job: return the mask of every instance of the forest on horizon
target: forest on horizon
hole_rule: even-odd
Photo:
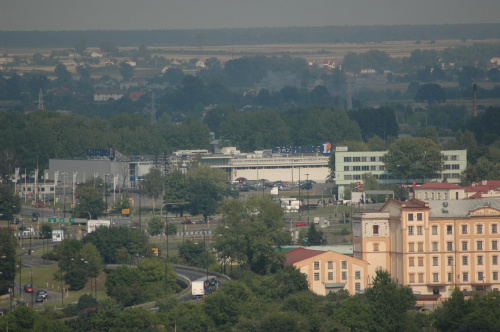
[[[274,27],[252,28],[173,30],[105,30],[69,31],[0,31],[1,48],[26,47],[72,47],[82,38],[86,38],[88,46],[96,46],[104,40],[111,40],[117,47],[136,46],[142,44],[149,46],[198,46],[266,44],[279,44],[290,43],[294,44],[313,43],[358,43],[392,41],[457,39],[462,40],[472,39],[479,40],[500,38],[500,24],[460,24],[426,25],[334,26],[310,27]]]

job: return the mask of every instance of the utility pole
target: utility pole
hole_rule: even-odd
[[[309,203],[309,183],[308,178],[309,174],[306,174],[307,179],[306,182],[307,188],[306,186],[307,190],[307,223],[309,227],[309,214],[310,210]]]

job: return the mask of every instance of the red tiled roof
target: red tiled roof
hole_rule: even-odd
[[[416,187],[416,189],[458,189],[462,188],[462,187],[456,184],[439,182],[429,182],[427,183],[426,183]]]
[[[465,192],[485,192],[485,193],[491,190],[497,191],[498,189],[498,188],[493,186],[487,185],[479,185],[475,186],[469,186],[465,188]]]
[[[301,247],[300,247],[287,252],[286,253],[287,257],[286,264],[288,265],[292,265],[297,262],[316,256],[324,253],[324,251],[313,250],[305,249]]]

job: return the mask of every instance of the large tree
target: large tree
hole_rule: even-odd
[[[230,260],[259,274],[267,274],[279,267],[283,266],[285,257],[275,249],[291,242],[290,233],[285,228],[285,223],[282,219],[284,212],[280,205],[268,199],[253,199],[246,202],[235,200],[226,201],[219,211],[223,216],[221,222],[217,227],[215,234],[215,242],[214,246],[223,260]]]
[[[145,174],[141,183],[141,193],[145,193],[149,198],[153,199],[153,213],[155,208],[155,200],[161,197],[163,193],[165,185],[165,178],[161,170],[157,168],[151,168],[149,173]]]
[[[14,214],[19,213],[21,209],[21,200],[19,196],[13,193],[13,189],[7,184],[0,184],[0,218],[4,219],[8,219],[12,218]]]
[[[76,195],[78,202],[75,208],[75,213],[82,215],[86,215],[89,211],[93,219],[102,215],[106,208],[106,206],[102,196],[105,191],[104,184],[101,178],[92,178],[79,185],[77,191],[77,195]]]
[[[6,229],[0,229],[0,271],[3,271],[0,275],[0,294],[6,294],[8,290],[13,284],[15,276],[16,266],[16,247],[17,241],[12,232]]]
[[[420,179],[423,183],[426,179],[433,178],[442,169],[443,161],[441,151],[438,145],[431,140],[426,138],[416,138],[406,137],[397,140],[389,146],[388,151],[384,156],[386,168],[388,172],[393,174],[396,178],[409,180],[411,179],[415,180]]]
[[[212,168],[207,165],[199,165],[189,170],[187,177],[186,195],[189,203],[187,206],[187,210],[193,215],[197,215],[201,214],[205,219],[210,215],[215,214],[220,203],[223,199],[223,194],[229,186],[226,172],[220,169],[216,169]]]

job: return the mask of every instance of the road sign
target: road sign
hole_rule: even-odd
[[[56,218],[55,217],[53,218],[49,218],[48,221],[50,223],[56,223]]]
[[[74,223],[75,221],[75,219],[73,218],[69,218],[69,223]]]
[[[59,221],[60,223],[64,223],[65,222],[65,218],[59,218]]]

